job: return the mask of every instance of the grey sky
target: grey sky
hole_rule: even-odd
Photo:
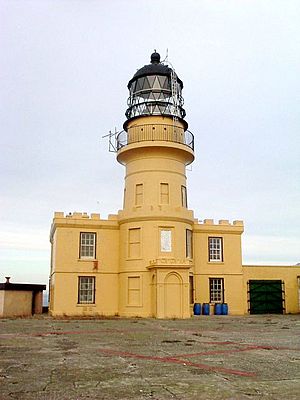
[[[13,280],[46,283],[49,271],[49,230],[54,211],[75,211],[100,212],[102,218],[122,208],[123,169],[108,150],[107,141],[100,138],[111,129],[122,129],[127,97],[127,83],[137,69],[148,63],[152,51],[156,48],[164,59],[168,48],[169,59],[184,84],[185,106],[189,128],[195,135],[196,160],[188,173],[189,205],[197,218],[244,219],[243,254],[244,263],[294,264],[300,261],[299,151],[300,103],[300,1],[285,0],[133,1],[44,0],[28,1],[0,0],[0,89],[1,97],[0,122],[1,138],[0,281],[8,274]]]

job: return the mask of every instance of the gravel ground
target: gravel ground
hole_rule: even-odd
[[[22,319],[0,319],[0,399],[44,400],[115,399],[153,400],[170,399],[286,399],[300,399],[300,315],[265,315],[240,317],[222,316],[198,316],[188,320],[122,319],[55,319],[45,316]]]

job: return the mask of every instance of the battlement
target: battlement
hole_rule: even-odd
[[[195,220],[194,225],[194,230],[199,232],[218,233],[216,232],[223,233],[235,233],[240,234],[243,232],[244,228],[244,224],[242,220],[236,220],[232,221],[232,223],[228,220],[223,219],[218,221],[216,224],[213,219],[205,219],[202,221]]]
[[[101,220],[100,213],[91,213],[90,215],[86,212],[75,212],[71,213],[71,212],[67,213],[61,212],[54,212],[54,219],[60,219],[64,218],[72,220],[84,219],[84,220],[88,219],[93,220]],[[229,220],[222,219],[215,223],[213,219],[204,219],[202,222],[197,219],[193,219],[196,225],[207,226],[215,226],[213,227],[222,226],[228,226],[243,227],[244,225],[243,220],[233,220],[231,224]],[[119,216],[115,214],[109,214],[107,220],[116,221],[122,216],[123,211],[119,211]],[[188,210],[192,219],[193,217],[192,211]]]
[[[217,221],[219,222],[215,224],[213,219],[204,219],[202,223],[202,224],[207,225],[225,225],[240,226],[244,226],[244,224],[242,220],[234,220],[232,223],[232,224],[228,221],[230,220],[222,220],[224,219]],[[200,221],[199,223],[201,223]]]
[[[89,215],[85,212],[80,212],[66,213],[66,214],[63,212],[54,212],[54,219],[63,218],[65,218],[73,220],[84,219],[97,220],[101,220],[100,214],[96,213],[92,213]],[[114,214],[110,214],[109,216],[108,214],[108,220],[117,220],[118,218],[118,216]]]

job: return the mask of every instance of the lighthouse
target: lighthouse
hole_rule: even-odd
[[[254,278],[256,269],[242,268],[241,237],[243,230],[243,222],[239,220],[230,222],[224,218],[215,223],[212,219],[196,219],[188,206],[188,195],[186,167],[194,161],[194,137],[188,128],[182,93],[183,83],[172,66],[160,61],[160,56],[155,50],[150,57],[149,63],[137,70],[128,83],[128,97],[123,130],[110,137],[117,161],[124,169],[123,208],[103,219],[98,213],[76,212],[71,213],[55,212],[50,232],[51,250],[51,263],[49,284],[50,294],[49,313],[54,316],[117,316],[124,317],[189,318],[200,305],[205,304],[205,310],[220,310],[220,305],[224,304],[231,315],[243,315],[249,311],[248,281]],[[263,268],[260,276],[271,276]]]
[[[150,302],[145,313],[159,317],[175,317],[182,318],[190,316],[189,303],[189,276],[193,269],[192,250],[192,232],[194,220],[193,213],[188,210],[186,168],[194,159],[194,136],[188,129],[188,124],[184,119],[185,113],[182,94],[183,84],[173,69],[167,65],[160,62],[160,55],[155,51],[151,56],[151,62],[138,70],[128,84],[129,95],[124,130],[116,136],[117,158],[118,162],[125,166],[124,209],[119,212],[120,236],[120,310],[121,314],[136,314],[134,303],[143,306],[137,293],[145,292],[144,301]],[[126,288],[128,280],[132,286],[132,309],[127,312],[123,296],[128,296]]]

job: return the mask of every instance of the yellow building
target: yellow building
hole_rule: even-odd
[[[204,311],[229,313],[233,315],[262,312],[299,312],[298,294],[300,267],[274,267],[242,266],[241,247],[241,236],[243,232],[243,222],[222,220],[216,224],[208,218],[200,224],[187,205],[186,166],[194,161],[194,138],[184,118],[182,91],[183,84],[172,68],[160,62],[160,56],[156,52],[151,55],[151,63],[138,70],[128,84],[129,96],[124,130],[116,136],[114,148],[117,155],[117,161],[125,167],[125,180],[123,209],[104,220],[97,214],[76,213],[65,215],[61,212],[55,212],[51,230],[50,313],[55,316],[111,315],[168,318],[188,318],[199,309],[199,304],[205,304]]]

